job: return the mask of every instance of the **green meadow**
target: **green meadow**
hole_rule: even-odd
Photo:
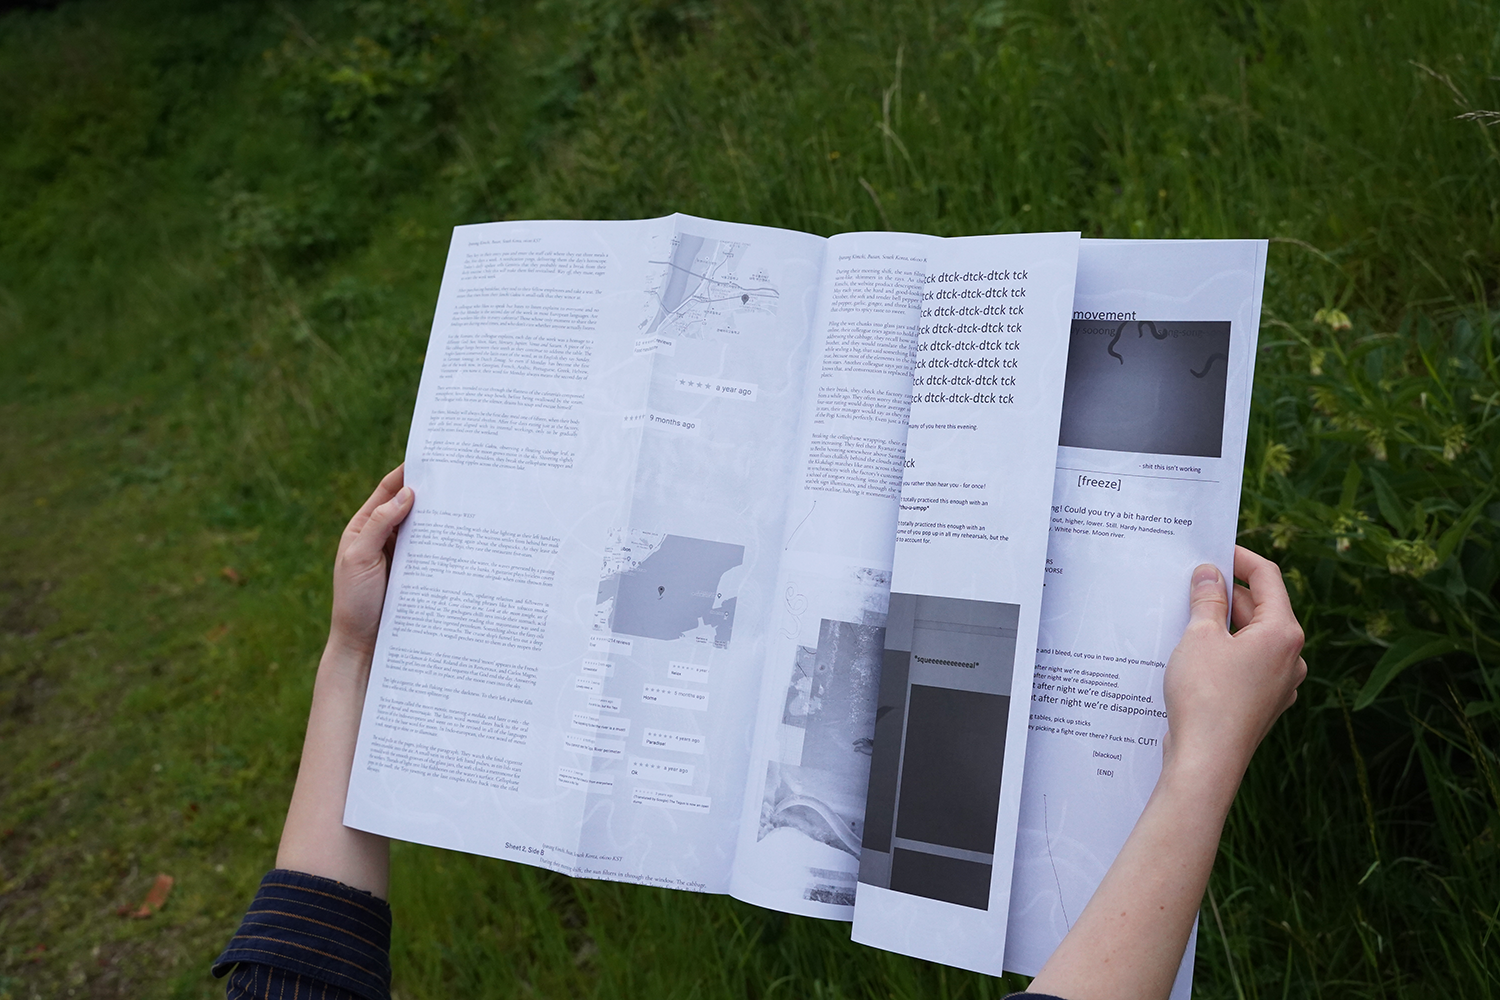
[[[678,212],[827,233],[884,227],[949,235],[1066,229],[1110,237],[1255,237],[1271,239],[1239,540],[1281,561],[1308,638],[1309,681],[1257,756],[1232,814],[1203,909],[1195,962],[1200,997],[1500,997],[1500,358],[1500,6],[1476,0],[380,0],[309,3],[67,0],[0,15],[0,983],[0,997],[222,997],[207,970],[274,858],[328,615],[331,558],[342,522],[402,453],[451,226],[504,218],[627,218]],[[392,869],[397,997],[994,998],[1021,987],[851,945],[846,926],[787,917],[720,898],[569,879],[491,860],[396,844]],[[149,919],[128,919],[160,872],[176,879],[166,907]]]

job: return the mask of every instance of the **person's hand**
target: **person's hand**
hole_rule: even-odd
[[[1226,626],[1228,595],[1223,577],[1213,565],[1201,565],[1193,572],[1190,596],[1190,623],[1168,662],[1164,683],[1168,725],[1161,776],[1143,812],[1087,906],[1030,986],[1031,991],[1079,1000],[1163,1000],[1168,997],[1205,890],[1226,816],[1252,754],[1277,718],[1296,700],[1296,689],[1307,672],[1299,653],[1304,641],[1276,564],[1237,546],[1233,571],[1250,586],[1235,589],[1232,635]]]
[[[396,467],[382,481],[345,528],[339,544],[334,571],[334,597],[329,638],[319,666],[299,770],[278,851],[277,866],[330,878],[385,898],[388,886],[389,856],[387,839],[344,826],[342,820],[378,628],[384,601],[395,529],[413,508],[413,491],[403,483],[404,466]]]
[[[1164,746],[1164,766],[1200,766],[1238,783],[1253,753],[1278,717],[1296,701],[1296,689],[1306,676],[1307,666],[1300,656],[1304,636],[1291,607],[1278,565],[1240,546],[1235,547],[1234,575],[1248,583],[1248,587],[1236,585],[1233,606],[1234,634],[1226,628],[1228,596],[1222,574],[1211,564],[1200,565],[1193,574],[1190,597],[1190,621],[1166,668],[1164,694],[1169,730]]]
[[[404,485],[404,464],[389,472],[342,532],[336,557],[333,584],[333,603],[329,644],[368,660],[373,654],[385,593],[396,528],[411,510],[414,498],[412,490]]]

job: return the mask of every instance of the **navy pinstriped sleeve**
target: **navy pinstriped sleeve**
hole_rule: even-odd
[[[226,982],[226,1000],[366,1000],[360,995],[329,984],[324,980],[314,979],[268,966],[248,963],[240,963],[235,965]]]
[[[367,1000],[389,1000],[391,910],[384,900],[336,881],[304,873],[279,869],[267,873],[235,936],[212,966],[213,975],[221,977],[234,969],[227,986],[228,998],[282,996],[282,987],[293,987],[286,995]]]

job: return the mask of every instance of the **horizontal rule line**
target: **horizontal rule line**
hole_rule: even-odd
[[[1135,473],[1113,472],[1101,472],[1097,470],[1057,466],[1057,471],[1064,471],[1082,473],[1104,477],[1129,477],[1192,482],[1210,484],[1218,484],[1219,480],[1212,480],[1195,477],[1184,477]]]

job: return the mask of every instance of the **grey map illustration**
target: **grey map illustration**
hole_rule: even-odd
[[[775,314],[780,294],[766,273],[759,271],[741,275],[740,268],[748,244],[717,240],[686,233],[677,234],[671,245],[669,259],[655,259],[650,262],[662,268],[642,329],[645,334],[698,338],[709,332],[737,334],[735,316],[745,313]]]
[[[737,597],[724,593],[722,579],[725,573],[744,562],[744,546],[659,532],[621,531],[606,552],[603,577],[597,594],[595,627],[618,634],[672,641],[709,628],[714,646],[725,649],[730,641]]]

